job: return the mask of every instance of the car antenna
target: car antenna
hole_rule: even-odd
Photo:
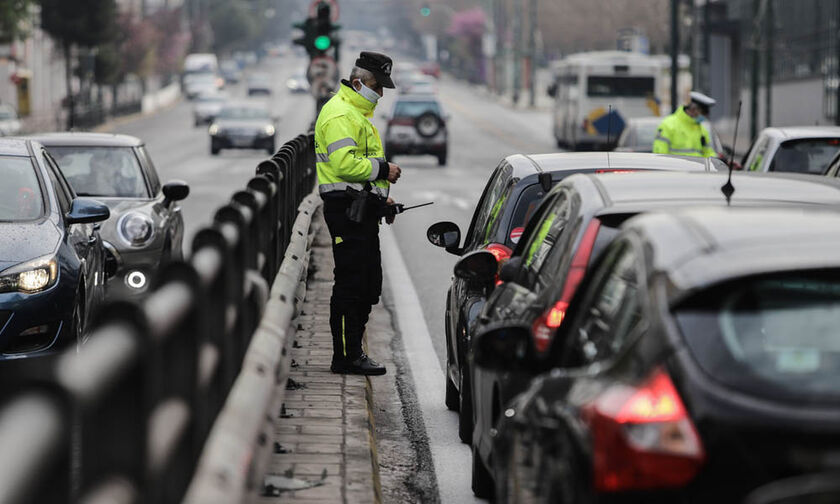
[[[735,189],[732,183],[732,178],[734,155],[736,146],[738,131],[742,108],[742,100],[739,100],[738,111],[737,111],[734,135],[732,147],[728,164],[729,169],[727,182],[720,188],[726,198],[727,205],[731,205],[731,198],[735,191]]]
[[[612,117],[612,106],[610,103],[608,106],[608,120],[607,141],[606,148],[607,156],[606,154],[607,160],[608,169],[611,169],[610,152],[611,137]]]

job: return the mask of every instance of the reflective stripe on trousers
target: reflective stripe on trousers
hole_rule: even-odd
[[[358,183],[339,182],[337,183],[319,185],[319,193],[323,194],[335,191],[344,192],[348,186],[349,187],[359,191],[364,190],[364,184]],[[371,186],[371,192],[382,197],[388,197],[389,189],[376,186]]]

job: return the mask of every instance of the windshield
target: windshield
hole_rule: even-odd
[[[782,395],[794,400],[829,395],[840,399],[840,339],[837,334],[840,323],[840,271],[776,275],[772,277],[735,281],[709,292],[676,311],[677,321],[693,355],[708,374],[725,383],[748,392],[773,398]]]
[[[222,95],[200,95],[197,100],[200,103],[220,103],[226,101],[226,97]]]
[[[219,113],[218,118],[223,119],[243,120],[250,119],[268,119],[270,116],[267,110],[251,107],[226,107]]]
[[[38,178],[30,158],[24,157],[0,156],[0,178],[3,182],[0,186],[0,221],[11,222],[29,221],[39,218],[43,212],[43,198]]]
[[[58,163],[65,177],[78,196],[124,197],[131,198],[145,198],[149,196],[141,167],[133,149],[129,147],[89,147],[52,147],[48,149]]]
[[[399,101],[395,106],[393,117],[417,117],[427,112],[431,112],[440,116],[440,109],[437,103],[433,101]]]
[[[194,74],[188,74],[185,78],[185,83],[216,83],[216,78],[215,74],[211,73],[196,73]]]
[[[840,138],[825,138],[820,139],[791,140],[781,144],[770,166],[768,171],[804,173],[821,175],[825,174],[830,162],[840,147]]]
[[[615,96],[628,97],[653,97],[655,91],[654,87],[655,82],[653,77],[621,77],[599,76],[590,76],[587,81],[587,94],[591,97],[611,97]]]

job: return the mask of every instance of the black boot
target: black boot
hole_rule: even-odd
[[[352,374],[372,376],[379,375],[384,375],[386,372],[386,368],[370,358],[364,352],[360,357],[352,361],[345,361],[333,360],[331,367],[331,372],[339,374]]]

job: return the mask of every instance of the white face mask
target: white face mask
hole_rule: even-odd
[[[364,85],[362,81],[357,79],[354,83],[358,82],[361,88],[356,91],[375,106],[381,97],[377,92],[370,88]]]

